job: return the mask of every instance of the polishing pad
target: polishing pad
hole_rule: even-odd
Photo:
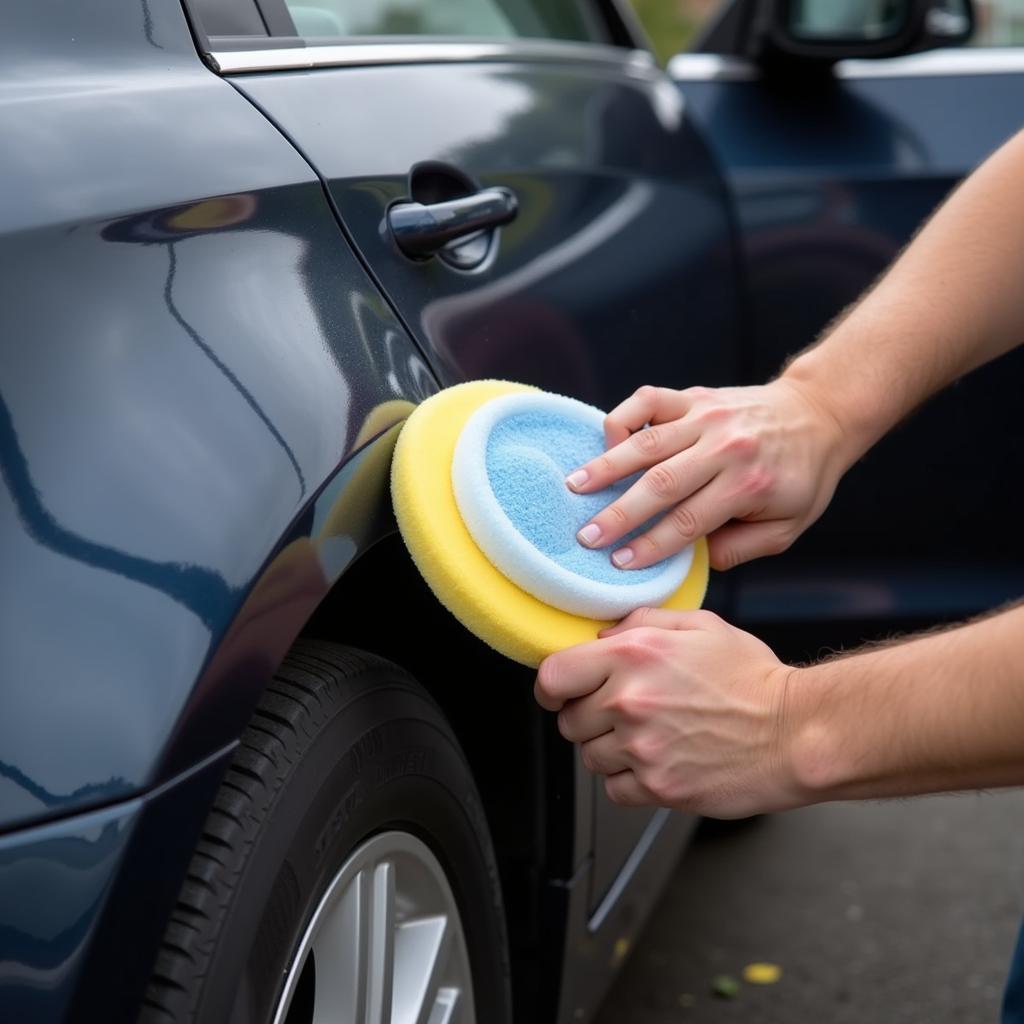
[[[628,486],[629,480],[590,496],[575,495],[565,487],[564,475],[603,451],[602,413],[582,403],[504,381],[475,381],[442,391],[415,408],[399,435],[392,465],[392,494],[398,527],[417,567],[439,600],[471,631],[504,655],[535,668],[549,653],[596,638],[597,631],[639,606],[654,605],[681,610],[699,608],[707,585],[708,560],[705,540],[663,563],[645,570],[618,570],[609,561],[610,549],[594,551],[577,544],[575,531]]]
[[[639,606],[659,606],[680,587],[692,562],[693,546],[655,566],[633,571],[615,568],[608,551],[585,548],[575,538],[579,529],[636,481],[633,476],[596,494],[576,495],[564,483],[568,473],[603,453],[603,412],[591,406],[559,395],[537,392],[509,395],[485,402],[466,422],[457,443],[452,465],[452,483],[459,511],[476,544],[506,577],[544,602],[575,614],[596,619],[621,618]],[[645,530],[646,524],[618,542],[625,543]]]

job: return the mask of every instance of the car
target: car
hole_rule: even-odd
[[[1021,51],[952,49],[971,33],[971,5],[913,0],[878,5],[734,0],[713,19],[694,49],[659,69],[630,10],[612,0],[184,0],[112,0],[59,6],[8,0],[0,17],[0,315],[1,703],[0,708],[0,1018],[6,1022],[418,1023],[580,1022],[592,1018],[693,831],[692,816],[613,805],[533,699],[531,674],[483,646],[434,600],[398,538],[387,484],[392,449],[408,412],[438,389],[479,377],[518,380],[610,408],[639,386],[760,382],[859,295],[954,184],[1020,124]],[[792,649],[972,613],[1021,592],[1019,372],[1016,356],[940,397],[851,472],[829,513],[789,555],[715,578],[709,606]]]

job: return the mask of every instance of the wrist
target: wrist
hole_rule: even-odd
[[[834,670],[838,663],[827,663],[809,667],[788,669],[784,719],[781,724],[783,777],[793,799],[793,806],[803,806],[840,798],[852,777],[852,772],[846,769],[843,738],[838,727],[845,720],[841,710],[834,708],[836,683]]]
[[[832,448],[839,476],[845,473],[885,432],[888,426],[881,411],[870,402],[864,400],[849,383],[849,375],[840,368],[832,365],[820,345],[795,358],[778,378],[799,393],[808,406],[812,408],[825,430],[833,436]]]

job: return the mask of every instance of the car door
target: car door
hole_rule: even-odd
[[[737,273],[729,210],[721,179],[676,90],[645,53],[637,50],[615,6],[582,0],[460,0],[444,4],[366,0],[262,0],[192,4],[210,62],[282,130],[318,172],[348,238],[445,385],[485,376],[522,381],[610,408],[641,384],[726,383],[736,374],[738,319]],[[593,827],[592,906],[606,893],[651,819],[648,810],[617,808],[590,782]],[[416,225],[424,206],[440,204],[468,230],[444,248]],[[412,229],[411,252],[403,252],[393,227]]]
[[[704,52],[678,55],[668,68],[723,169],[735,200],[748,286],[751,331],[744,361],[744,380],[759,383],[777,373],[787,358],[807,345],[887,267],[916,229],[957,183],[1024,123],[1024,49],[960,47],[887,59],[839,61],[831,73],[792,61],[783,74],[765,75],[756,63],[742,57]],[[1018,413],[1024,354],[1019,351],[973,374],[923,407],[849,472],[826,515],[783,558],[763,560],[737,570],[734,613],[742,623],[793,638],[806,651],[845,639],[842,622],[859,631],[899,627],[971,614],[1024,593],[1024,538],[1018,528],[1021,488],[1016,467],[1024,442],[1024,423]]]

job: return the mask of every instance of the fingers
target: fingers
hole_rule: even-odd
[[[562,737],[571,742],[582,744],[611,731],[615,723],[615,712],[609,707],[607,686],[584,697],[568,701],[558,713],[558,727]]]
[[[723,488],[719,481],[715,481],[673,507],[648,530],[612,552],[611,559],[618,568],[635,570],[645,568],[673,555],[732,519],[750,513],[750,505],[744,501],[722,497]]]
[[[576,493],[590,493],[600,490],[625,477],[653,466],[691,447],[701,434],[699,426],[684,419],[677,419],[634,432],[599,456],[570,473],[566,479],[567,485]]]
[[[614,665],[614,657],[610,645],[600,639],[569,648],[551,655],[542,662],[539,668],[534,691],[537,702],[546,710],[559,711],[567,701],[585,696],[600,688],[610,675]]]
[[[635,610],[615,625],[602,630],[598,635],[602,638],[609,638],[631,629],[649,627],[680,631],[694,629],[706,628],[713,623],[719,621],[717,616],[705,610],[683,611],[675,611],[670,609],[645,607]]]
[[[791,521],[784,520],[772,520],[761,522],[746,522],[731,523],[715,530],[708,537],[710,567],[720,571],[724,571],[761,556],[778,554],[788,549],[798,535]]]
[[[647,806],[658,805],[659,801],[652,792],[643,786],[632,771],[622,771],[605,778],[605,790],[608,797],[612,802],[627,806]]]
[[[577,536],[580,542],[589,548],[601,548],[611,545],[661,512],[683,502],[706,484],[712,478],[714,470],[707,460],[695,458],[687,451],[650,468],[635,484],[582,527]],[[612,559],[622,569],[641,553],[648,558],[646,564],[651,564],[679,550],[701,534],[690,536],[686,529],[699,523],[684,516],[680,523],[682,541],[672,549],[667,549],[655,558],[651,549],[637,550],[631,547],[628,554]]]
[[[586,768],[593,774],[612,775],[632,768],[628,756],[622,748],[621,743],[614,731],[610,731],[580,745],[581,757]]]
[[[610,448],[627,439],[630,434],[648,423],[660,423],[683,416],[692,402],[685,392],[650,386],[643,386],[609,413],[604,424],[606,447]]]

